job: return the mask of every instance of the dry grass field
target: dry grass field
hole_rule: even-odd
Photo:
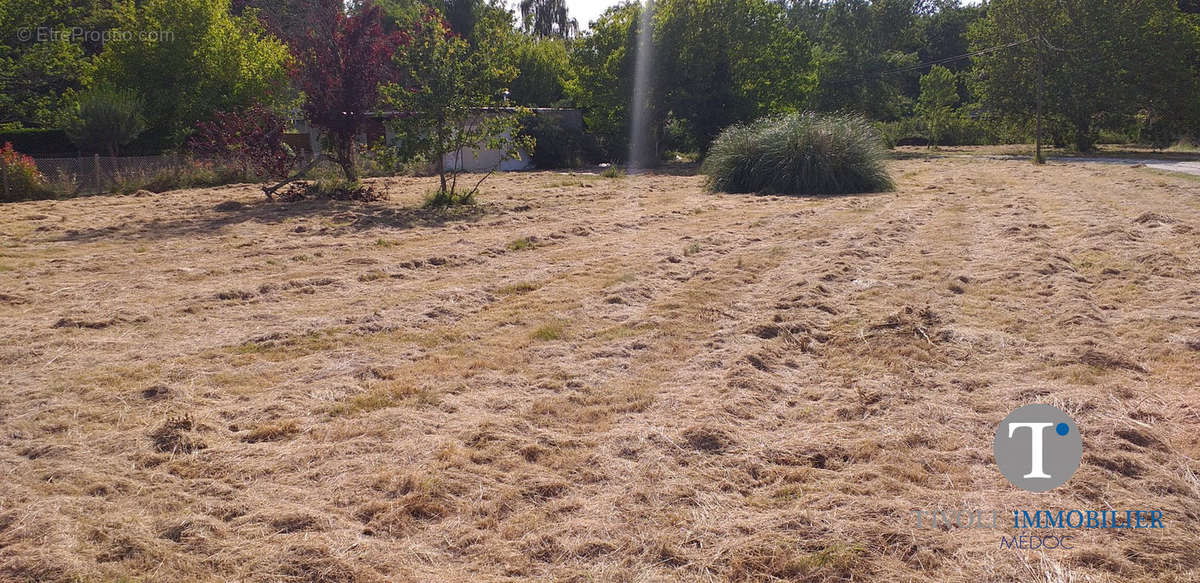
[[[268,204],[254,186],[3,205],[0,214],[0,581],[234,581],[343,583],[385,581],[1198,581],[1200,573],[1200,181],[1124,166],[910,158],[889,163],[899,186],[893,193],[825,199],[706,194],[699,177],[508,174],[488,182],[478,207],[441,213],[420,208],[430,179],[380,179],[390,202]],[[1165,530],[1078,531],[1075,549],[1029,552],[1000,549],[1000,530],[916,528],[912,509],[1161,509]],[[1085,438],[1084,461],[1071,482],[1043,495],[1017,490],[992,462],[992,433],[1009,411],[1032,401],[1054,404],[1073,414]]]

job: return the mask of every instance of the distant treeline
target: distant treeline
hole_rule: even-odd
[[[1045,107],[1047,135],[1054,142],[1086,151],[1102,139],[1164,146],[1200,135],[1200,16],[1179,11],[1177,0],[996,0],[968,6],[954,0],[659,0],[654,3],[655,79],[651,125],[660,151],[704,152],[721,129],[766,115],[805,110],[854,112],[875,121],[889,142],[991,143],[1029,140],[1039,94]],[[124,108],[135,107],[141,131],[135,145],[142,152],[181,148],[198,125],[221,113],[262,105],[290,118],[302,111],[306,96],[294,83],[295,47],[312,32],[314,19],[343,8],[340,0],[48,0],[0,4],[0,131],[16,132],[14,142],[34,136],[23,129],[70,129],[89,93],[104,92]],[[640,3],[621,2],[585,28],[572,21],[562,0],[523,0],[510,6],[498,0],[375,0],[382,10],[383,30],[401,37],[433,7],[449,29],[469,44],[487,38],[497,70],[512,67],[517,74],[486,90],[514,105],[578,107],[584,111],[589,137],[561,141],[587,144],[590,155],[616,161],[626,154]],[[47,30],[171,32],[105,41],[91,35],[45,40]],[[97,150],[50,131],[31,149]],[[364,10],[365,2],[346,3],[351,11]]]

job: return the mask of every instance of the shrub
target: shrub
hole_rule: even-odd
[[[102,89],[90,91],[81,96],[66,131],[71,140],[82,150],[117,157],[119,148],[129,143],[139,136],[146,127],[141,114],[141,103],[133,92]]]
[[[11,201],[37,197],[47,193],[47,189],[44,184],[44,178],[39,171],[33,158],[20,153],[13,148],[11,143],[6,143],[0,150],[0,172],[2,176],[3,183],[0,187],[0,200]]]
[[[735,193],[818,194],[841,194],[890,190],[894,185],[884,166],[884,145],[870,124],[862,117],[851,115],[831,115],[806,112],[765,118],[748,125],[735,125],[722,132],[712,144],[702,169],[712,190]]]
[[[284,137],[286,122],[272,111],[258,105],[240,111],[216,113],[212,121],[199,123],[195,134],[189,142],[191,150],[198,158],[211,161],[218,165],[227,164],[238,170],[241,175],[262,178],[282,178],[287,176],[297,161],[295,154],[285,142]]]
[[[589,144],[587,135],[581,130],[570,128],[557,119],[549,116],[536,115],[525,118],[522,122],[522,134],[531,138],[534,145],[531,154],[532,162],[537,169],[553,169],[572,168],[581,166],[594,148]]]
[[[1024,127],[996,119],[975,118],[960,111],[954,112],[943,120],[936,146],[963,146],[990,145],[1002,143],[1024,143],[1033,139],[1031,133]],[[934,145],[928,125],[922,117],[914,116],[887,122],[876,122],[875,128],[888,147],[905,146],[923,146]]]

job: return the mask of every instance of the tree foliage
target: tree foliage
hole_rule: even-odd
[[[921,76],[920,81],[921,91],[917,106],[917,112],[924,117],[930,132],[931,146],[940,144],[942,132],[950,117],[954,114],[953,107],[959,100],[956,77],[950,70],[939,65],[934,65],[928,74]]]
[[[98,58],[94,85],[135,91],[144,105],[147,125],[165,144],[180,144],[198,121],[206,120],[215,112],[256,104],[277,105],[285,99],[288,53],[285,45],[266,34],[256,16],[249,13],[236,17],[231,14],[229,0],[147,0],[120,15],[118,26],[123,30],[149,33],[131,39],[107,43]]]
[[[357,160],[357,137],[378,101],[380,85],[395,79],[395,69],[392,64],[393,54],[398,47],[408,44],[409,36],[403,33],[385,33],[382,26],[382,12],[378,6],[367,3],[348,14],[339,7],[331,7],[321,14],[314,27],[294,48],[296,64],[292,78],[305,95],[303,110],[309,123],[324,132],[330,144],[330,156],[342,169],[347,180],[356,181],[358,177]]]
[[[117,90],[109,88],[97,88],[81,94],[65,130],[71,139],[82,151],[101,152],[110,156],[117,156],[120,148],[138,137],[145,130],[145,121],[141,114],[142,104],[134,92],[127,90]]]
[[[803,33],[789,26],[786,14],[778,4],[764,0],[660,0],[654,20],[658,47],[657,77],[663,99],[660,119],[665,120],[665,115],[684,121],[693,134],[702,152],[724,127],[766,115],[798,111],[803,106],[816,81],[809,44]]]
[[[283,141],[287,122],[276,113],[260,106],[253,106],[245,109],[231,112],[219,112],[209,121],[199,123],[194,134],[189,141],[190,152],[197,158],[236,169],[241,177],[272,178],[282,178],[287,176],[297,161],[295,154]]]
[[[651,127],[661,148],[703,151],[721,128],[773,113],[807,109],[826,112],[851,111],[888,124],[894,137],[927,127],[945,139],[1029,139],[1042,70],[1046,124],[1054,141],[1087,150],[1102,132],[1161,146],[1200,133],[1200,15],[1181,12],[1174,0],[994,0],[963,5],[963,0],[657,0],[652,25],[655,50]],[[384,65],[369,72],[353,57],[347,66],[340,61],[344,47],[331,48],[341,22],[370,10],[374,1],[383,9],[381,36],[400,39],[433,8],[470,54],[491,53],[497,71],[516,67],[516,76],[492,87],[497,97],[510,88],[512,103],[534,106],[574,105],[583,108],[588,127],[612,159],[627,155],[634,58],[642,2],[619,1],[580,35],[563,0],[41,0],[0,2],[0,70],[0,129],[65,128],[82,93],[103,88],[136,93],[147,126],[138,148],[175,147],[214,113],[259,105],[281,112],[302,106],[300,90],[314,97],[303,109],[326,109],[334,126],[349,123],[373,106],[373,81],[404,81],[387,77],[391,51],[381,50],[367,60]],[[956,77],[958,116],[924,98],[922,78],[941,73],[930,65],[942,66]],[[123,40],[71,37],[71,30],[163,33]],[[335,157],[352,159],[348,141],[336,137]],[[343,72],[358,68],[350,84],[361,89],[342,90]],[[57,40],[21,37],[19,31],[58,35]],[[291,58],[326,59],[314,67]]]
[[[232,0],[231,7],[234,15],[241,15],[248,12],[255,14],[270,34],[282,40],[290,46],[306,36],[312,25],[318,18],[343,8],[344,0]]]
[[[640,6],[635,3],[610,8],[594,21],[590,30],[574,43],[570,54],[571,64],[577,80],[567,88],[570,96],[584,111],[585,121],[610,159],[614,159],[626,153],[629,133],[630,107],[632,98],[636,39]]]
[[[387,85],[383,90],[385,101],[400,114],[395,126],[399,136],[399,146],[408,156],[423,156],[435,165],[440,179],[439,200],[448,203],[463,201],[472,197],[480,184],[465,193],[460,193],[457,182],[462,157],[481,147],[500,151],[504,156],[515,157],[522,146],[529,146],[519,134],[519,111],[502,110],[504,90],[517,74],[511,58],[502,50],[506,45],[503,29],[476,27],[474,44],[453,31],[449,22],[431,7],[410,29],[411,38],[404,50],[397,53],[395,61],[399,74],[399,82]]]
[[[556,38],[565,39],[573,37],[579,33],[579,26],[578,21],[570,17],[565,0],[520,0],[519,5],[522,27],[527,34],[542,38]]]
[[[1000,115],[1028,118],[1033,111],[1038,91],[1038,70],[1042,71],[1046,113],[1056,124],[1067,129],[1070,141],[1081,151],[1092,149],[1098,130],[1126,126],[1140,111],[1159,116],[1189,109],[1186,94],[1195,95],[1196,77],[1188,63],[1194,61],[1198,45],[1170,0],[1114,0],[1103,2],[1084,0],[996,0],[988,5],[987,17],[977,22],[969,31],[973,50],[1016,44],[1004,50],[985,53],[975,57],[975,89],[984,107]]]
[[[515,65],[519,73],[512,81],[510,92],[511,101],[516,104],[533,107],[548,107],[561,105],[567,98],[567,89],[572,82],[573,76],[566,44],[556,39],[525,38],[519,41],[515,54]]]
[[[675,120],[689,141],[702,150],[726,126],[768,114],[795,111],[803,106],[816,81],[809,44],[802,32],[790,26],[781,5],[765,0],[658,0],[653,18],[655,48],[652,103],[658,104],[651,117],[653,135],[660,135],[667,120]],[[572,88],[575,101],[587,109],[587,121],[613,156],[620,155],[628,138],[633,71],[641,5],[627,4],[608,10],[574,46],[572,58],[578,81]]]
[[[77,42],[49,42],[45,36],[51,32],[70,35],[71,29],[104,30],[116,25],[120,13],[128,8],[124,5],[90,0],[42,0],[35,2],[0,2],[0,60],[0,126],[56,127],[64,123],[75,99],[75,94],[87,84],[94,68],[93,61],[104,45],[89,39],[81,39]],[[22,30],[29,38],[22,38]]]

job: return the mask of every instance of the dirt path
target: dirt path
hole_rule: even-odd
[[[836,199],[708,195],[695,177],[647,176],[618,179],[545,173],[500,176],[490,183],[480,208],[446,213],[418,210],[429,180],[383,179],[394,200],[372,205],[309,203],[286,208],[259,201],[252,186],[172,193],[154,198],[99,198],[6,205],[0,225],[0,465],[0,579],[51,581],[114,579],[292,581],[555,580],[1036,580],[1048,571],[1102,580],[1190,580],[1200,576],[1200,411],[1200,183],[1111,165],[941,159],[894,162],[898,192]],[[1169,526],[1164,532],[1082,532],[1074,550],[1035,555],[1000,549],[997,530],[914,528],[912,509],[1161,508]],[[1085,435],[1085,462],[1069,484],[1042,496],[1015,491],[993,467],[990,442],[996,425],[1011,409],[1029,402],[1053,403],[1072,413]]]

